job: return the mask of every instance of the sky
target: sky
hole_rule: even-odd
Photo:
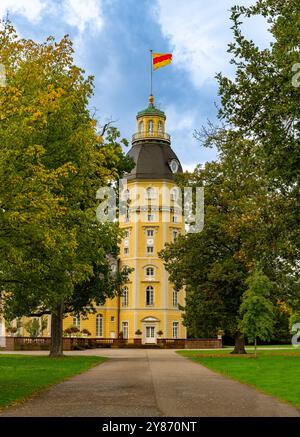
[[[230,9],[234,4],[245,5],[253,4],[254,0],[83,0],[0,0],[0,17],[6,17],[8,13],[20,36],[43,42],[50,34],[59,40],[68,33],[74,43],[75,55],[75,63],[84,69],[88,75],[93,75],[95,88],[90,107],[101,126],[109,120],[114,120],[122,136],[130,140],[132,134],[136,132],[136,113],[147,107],[150,90],[150,49],[159,53],[173,53],[172,64],[153,72],[153,92],[156,106],[167,114],[166,131],[171,134],[173,148],[186,170],[192,170],[197,164],[216,159],[216,150],[204,149],[194,137],[194,132],[210,121],[217,123],[218,86],[215,76],[218,71],[233,79],[234,72],[226,46],[233,40],[230,19]],[[262,48],[267,46],[271,40],[267,24],[261,16],[244,23],[243,28],[246,35]]]

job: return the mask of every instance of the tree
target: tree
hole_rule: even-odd
[[[39,319],[37,318],[33,318],[35,319],[30,320],[24,324],[24,326],[30,337],[38,337],[40,334],[40,326]]]
[[[235,353],[245,353],[244,341],[238,328],[240,303],[242,296],[246,289],[245,280],[260,256],[264,256],[264,250],[253,250],[263,231],[258,212],[254,205],[265,200],[266,190],[263,175],[255,157],[247,152],[253,147],[251,141],[245,141],[235,132],[220,131],[206,135],[206,145],[214,144],[219,150],[219,160],[205,165],[205,169],[198,167],[193,174],[184,174],[176,181],[182,186],[205,186],[205,224],[202,232],[181,237],[172,244],[168,244],[161,254],[171,279],[178,289],[186,285],[186,302],[184,320],[192,336],[215,336],[218,328],[235,337]]]
[[[93,312],[93,306],[115,294],[127,277],[128,271],[113,273],[111,263],[111,257],[116,257],[121,234],[117,224],[99,223],[96,219],[96,209],[99,203],[96,199],[96,193],[99,187],[114,183],[124,172],[131,170],[132,162],[124,156],[120,143],[127,144],[126,140],[120,140],[120,135],[116,128],[109,126],[103,136],[98,134],[96,121],[91,116],[87,105],[93,92],[93,78],[84,76],[84,71],[74,65],[72,43],[67,36],[57,43],[51,36],[43,44],[19,38],[11,24],[6,21],[0,33],[0,57],[6,71],[6,86],[0,89],[0,283],[5,317],[9,320],[23,316],[39,316],[50,313],[52,340],[50,356],[62,356],[62,319],[66,312]]]
[[[274,308],[270,298],[273,287],[273,285],[269,278],[260,271],[256,269],[249,277],[246,281],[248,288],[242,297],[242,301],[239,312],[241,317],[239,325],[240,330],[249,340],[254,342],[255,352],[255,358],[257,355],[257,338],[264,340],[269,340],[273,332],[274,324]]]
[[[299,275],[298,263],[300,251],[299,213],[300,149],[300,110],[299,105],[300,91],[299,70],[300,72],[299,53],[300,46],[299,23],[300,4],[298,0],[259,0],[252,7],[237,6],[233,7],[231,17],[233,25],[234,41],[229,46],[229,51],[232,56],[231,62],[236,66],[235,79],[230,79],[221,74],[218,75],[221,104],[219,115],[222,121],[240,132],[243,137],[250,139],[259,147],[255,150],[249,152],[258,154],[268,182],[270,192],[280,195],[284,200],[278,210],[285,227],[277,239],[278,257],[278,265],[280,269],[290,268],[290,274]],[[273,41],[265,48],[261,49],[243,34],[243,21],[250,19],[260,14],[266,19]]]

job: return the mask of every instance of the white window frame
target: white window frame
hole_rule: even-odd
[[[173,289],[172,296],[172,303],[173,307],[177,307],[176,308],[178,307],[178,302],[179,292],[177,290]]]
[[[153,266],[147,266],[145,269],[145,274],[146,278],[154,278],[155,276],[155,267]],[[152,268],[153,274],[149,274],[148,271],[150,268],[151,270]]]
[[[129,290],[127,286],[125,286],[124,288],[123,286],[122,301],[122,307],[128,307],[129,301]]]
[[[80,321],[81,323],[80,319],[80,316],[73,316],[73,326],[74,326],[80,329]]]
[[[179,191],[178,191],[179,189],[175,187],[171,189],[170,194],[170,199],[173,201],[177,201],[179,198]]]
[[[128,247],[124,247],[124,255],[128,255],[129,253],[129,248]]]
[[[130,200],[130,193],[129,189],[125,189],[122,194],[122,199],[123,201],[127,201]]]
[[[155,200],[156,198],[156,189],[152,187],[148,187],[147,189],[146,187],[145,194],[145,200]]]
[[[147,229],[147,237],[154,237],[154,229]]]
[[[96,319],[96,337],[103,337],[103,315],[101,314],[97,314]]]
[[[154,246],[147,245],[146,250],[147,255],[155,253],[154,252]]]
[[[150,285],[149,284],[146,288],[145,293],[145,307],[154,306],[154,287]],[[147,302],[148,300],[148,292],[149,294],[149,303]]]
[[[147,132],[153,134],[154,132],[154,122],[153,120],[149,120],[147,124]]]
[[[127,321],[122,321],[122,327],[123,339],[128,339],[129,337],[129,322]],[[127,331],[127,335],[124,335],[124,332]]]
[[[172,338],[175,339],[179,338],[179,322],[177,321],[173,321],[172,324]]]

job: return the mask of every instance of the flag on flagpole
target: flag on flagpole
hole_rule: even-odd
[[[155,70],[159,68],[163,67],[171,63],[172,59],[172,54],[168,53],[166,54],[156,53],[152,53],[152,59],[153,69]]]

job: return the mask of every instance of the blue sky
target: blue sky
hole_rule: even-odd
[[[75,62],[95,77],[95,94],[90,104],[92,109],[96,108],[96,117],[101,124],[110,119],[114,120],[122,135],[129,139],[136,130],[136,112],[147,107],[150,83],[150,68],[149,49],[159,52],[173,52],[173,64],[154,72],[154,94],[156,106],[165,111],[167,118],[166,130],[172,135],[172,145],[185,169],[192,169],[195,165],[216,158],[216,151],[203,149],[193,137],[193,131],[206,124],[208,119],[214,122],[216,118],[218,97],[218,88],[214,75],[220,71],[232,77],[234,73],[227,52],[227,45],[232,39],[229,17],[231,5],[237,4],[252,4],[255,0],[215,0],[211,2],[204,0],[8,0],[0,0],[0,16],[6,16],[7,11],[19,34],[24,37],[42,41],[49,35],[59,38],[68,33],[74,42],[75,54]],[[260,46],[265,47],[270,40],[266,22],[260,17],[244,24],[244,32]]]

